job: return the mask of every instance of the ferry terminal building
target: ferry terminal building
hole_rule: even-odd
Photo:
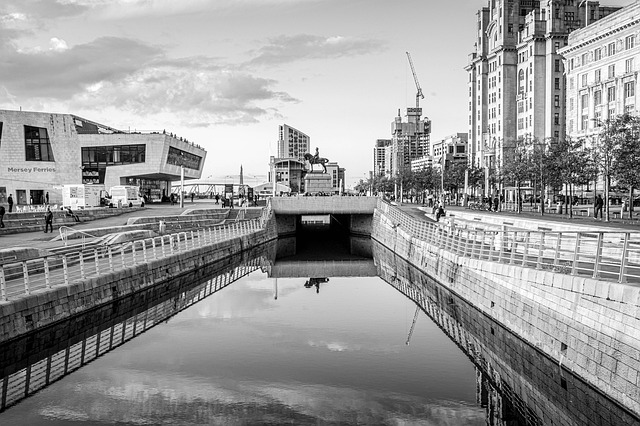
[[[150,201],[158,201],[171,194],[171,182],[180,179],[183,166],[185,179],[200,179],[207,152],[201,147],[163,131],[145,133],[121,131],[71,114],[0,110],[0,205],[6,205],[9,194],[13,196],[14,204],[42,204],[48,191],[50,204],[62,204],[62,184],[103,184],[105,190],[117,185],[132,185],[140,187],[140,193]]]

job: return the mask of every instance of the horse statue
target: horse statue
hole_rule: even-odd
[[[309,163],[311,167],[311,171],[313,171],[313,165],[316,164],[320,164],[323,168],[323,172],[327,174],[327,170],[325,164],[329,162],[329,159],[321,157],[318,156],[318,151],[316,148],[316,155],[312,155],[311,153],[305,153],[304,155],[304,159],[309,162]]]

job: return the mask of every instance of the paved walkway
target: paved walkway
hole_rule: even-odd
[[[609,222],[585,216],[575,216],[571,219],[568,215],[564,215],[545,213],[543,217],[539,213],[529,212],[518,213],[507,211],[501,212],[477,211],[458,206],[447,206],[445,211],[450,212],[460,211],[463,212],[503,216],[507,217],[530,218],[539,221],[544,221],[569,224],[576,226],[584,226],[586,231],[591,229],[595,224],[599,227],[606,227],[614,229],[627,229],[631,231],[640,231],[640,219],[635,219],[631,220],[627,219],[611,218]],[[425,212],[419,209],[424,208],[423,204],[402,203],[399,208],[413,217],[421,220],[432,221],[431,215],[425,215]]]
[[[184,208],[180,208],[179,204],[172,206],[167,203],[161,203],[157,204],[151,203],[146,204],[144,209],[116,216],[79,223],[69,228],[84,231],[90,233],[91,229],[126,225],[128,219],[134,217],[143,217],[164,215],[169,216],[179,215],[186,210],[193,209],[222,209],[221,204],[216,205],[214,200],[194,200],[193,204],[190,200],[184,203]],[[51,241],[60,234],[56,226],[53,233],[46,234],[41,231],[20,233],[4,235],[0,235],[0,249],[16,247],[26,247],[47,249],[63,246],[65,242],[59,241]]]

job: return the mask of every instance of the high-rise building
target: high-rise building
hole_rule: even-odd
[[[414,108],[407,108],[407,121],[404,123],[398,109],[398,115],[392,123],[392,136],[390,148],[390,159],[387,171],[391,176],[395,175],[403,168],[410,168],[411,161],[429,154],[430,144],[431,122],[427,117],[422,118],[422,108],[412,107]]]
[[[377,139],[374,147],[373,156],[373,173],[376,175],[381,175],[386,174],[389,168],[389,164],[390,156],[389,157],[390,150],[387,148],[391,146],[391,139]]]
[[[560,51],[565,58],[565,64],[567,84],[567,135],[574,139],[590,139],[600,131],[603,124],[606,120],[625,113],[637,113],[640,109],[640,98],[637,93],[637,75],[640,68],[640,40],[638,36],[640,28],[640,2],[634,3],[605,18],[571,34],[567,46]]]
[[[296,129],[285,124],[279,126],[279,136],[277,158],[295,158],[301,161],[303,161],[304,154],[310,152],[310,140],[309,136]]]
[[[597,1],[559,0],[535,1],[528,0],[489,0],[488,5],[477,13],[475,51],[471,53],[466,69],[469,74],[469,145],[468,160],[471,165],[484,168],[488,171],[500,169],[510,148],[518,138],[536,138],[540,140],[563,137],[565,130],[565,87],[563,57],[558,51],[566,45],[571,32],[600,19],[619,9],[615,7],[602,7]]]

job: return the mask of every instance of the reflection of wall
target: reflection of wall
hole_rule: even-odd
[[[634,293],[630,286],[588,278],[523,267],[462,256],[448,250],[445,242],[451,241],[453,236],[447,228],[412,219],[397,209],[380,203],[375,215],[372,238],[392,249],[400,256],[421,267],[425,273],[438,278],[441,284],[448,286],[482,312],[498,321],[514,333],[550,357],[566,366],[593,385],[636,413],[640,414],[640,390],[636,378],[640,373],[640,363],[629,355],[640,352],[637,327],[638,321],[630,312],[629,305],[638,310],[638,303],[627,296]],[[412,234],[431,235],[429,242],[412,238]],[[600,318],[619,318],[605,324],[595,323]],[[488,243],[483,246],[488,252]]]
[[[262,255],[271,256],[265,246],[258,250],[248,251],[225,262],[213,264],[187,275],[123,299],[113,304],[67,321],[34,335],[3,345],[0,355],[0,377],[4,378],[0,386],[0,412],[31,394],[41,389],[146,331],[165,321],[169,318],[257,269],[266,262]],[[213,277],[203,282],[202,276]]]
[[[612,421],[604,420],[601,424],[634,424],[633,418],[615,403],[569,372],[490,318],[446,287],[397,256],[390,250],[374,241],[373,246],[374,256],[380,277],[415,302],[470,359],[478,369],[477,400],[486,409],[489,425],[528,424],[587,424],[586,419],[617,419]]]

